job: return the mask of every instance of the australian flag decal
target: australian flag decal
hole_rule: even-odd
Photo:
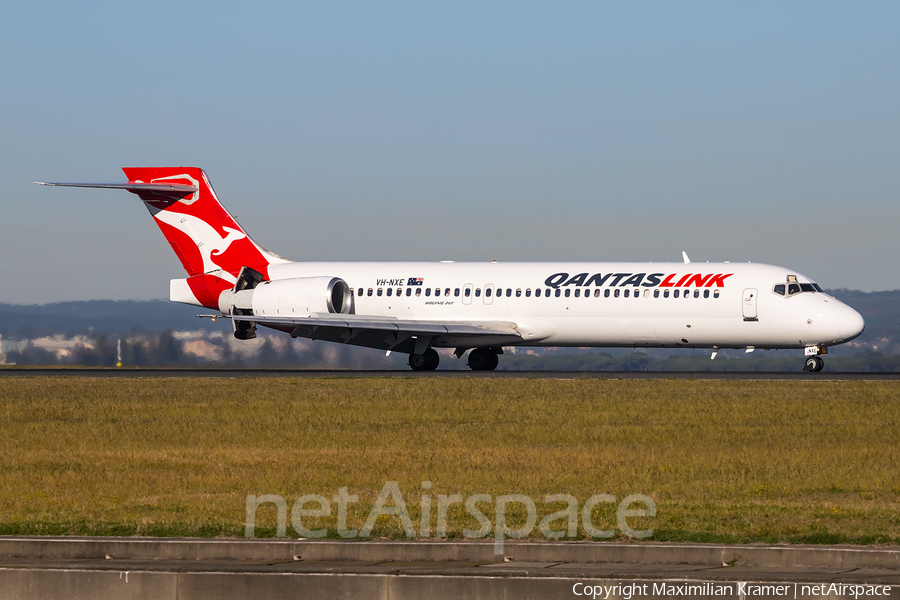
[[[416,278],[410,277],[412,278],[408,278],[407,285],[410,286],[419,286],[423,285],[423,278]]]

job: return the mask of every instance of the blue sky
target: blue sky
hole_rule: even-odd
[[[169,279],[185,275],[140,202],[127,192],[42,188],[30,181],[121,181],[123,165],[191,165],[205,168],[221,199],[258,243],[296,260],[679,260],[683,249],[696,261],[748,260],[786,265],[817,279],[823,286],[879,290],[900,288],[898,225],[900,221],[900,4],[888,2],[624,3],[369,3],[13,2],[5,3],[0,21],[0,252],[1,302],[46,302],[77,299],[166,298]]]

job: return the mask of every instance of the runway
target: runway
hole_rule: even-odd
[[[900,598],[900,548],[638,543],[556,542],[507,542],[498,555],[492,542],[453,541],[317,541],[281,539],[200,539],[21,537],[4,536],[0,538],[0,588],[10,600],[57,598],[62,590],[70,600],[120,598],[167,600],[253,598],[388,598],[395,600],[426,598],[503,598],[522,599],[583,597],[603,585],[599,597],[609,600],[682,595],[698,598],[758,598],[804,599],[828,597],[860,598]],[[833,594],[826,591],[832,583],[855,587],[848,591]]]
[[[225,368],[49,368],[9,367],[0,369],[0,377],[96,377],[107,378],[124,377],[147,378],[212,377],[237,378],[289,377],[312,378],[401,378],[570,379],[651,380],[669,379],[692,380],[781,381],[893,381],[900,380],[900,372],[884,373],[852,372],[830,372],[810,373],[801,371],[789,372],[693,371],[529,371],[507,370],[485,371],[457,370],[419,371],[405,370],[313,370],[278,368],[249,368],[245,369]]]

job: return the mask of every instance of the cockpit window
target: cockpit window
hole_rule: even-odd
[[[802,283],[796,282],[796,278],[794,275],[794,280],[790,281],[786,284],[775,284],[772,289],[773,293],[783,296],[787,295],[788,297],[801,293],[813,293],[815,292],[824,293],[821,287],[815,283]]]

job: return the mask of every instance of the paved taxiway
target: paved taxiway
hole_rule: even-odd
[[[417,371],[407,370],[388,371],[380,370],[312,370],[290,369],[253,369],[187,368],[183,369],[147,368],[11,368],[0,368],[0,377],[144,377],[281,377],[327,378],[344,377],[356,378],[367,377],[410,378],[501,378],[556,379],[588,378],[593,379],[676,379],[699,380],[798,381],[900,381],[900,373],[834,372],[807,373],[802,371],[790,372],[751,372],[721,371],[715,372],[671,371],[524,371],[512,370],[482,371],[460,370]]]
[[[499,556],[490,542],[343,541],[13,537],[0,537],[0,589],[4,598],[56,598],[62,593],[71,599],[142,598],[168,599],[305,598],[562,598],[579,597],[585,586],[639,586],[648,592],[633,598],[656,597],[664,584],[674,594],[696,597],[761,598],[810,598],[830,595],[805,593],[818,585],[835,583],[861,586],[879,592],[866,598],[900,598],[900,548],[639,543],[541,542],[507,542]],[[769,593],[753,593],[750,582],[768,584]],[[605,600],[619,600],[626,597],[621,587]],[[836,598],[854,598],[846,594],[829,594]],[[713,590],[731,591],[723,594],[705,593]],[[784,588],[775,594],[775,584]]]

